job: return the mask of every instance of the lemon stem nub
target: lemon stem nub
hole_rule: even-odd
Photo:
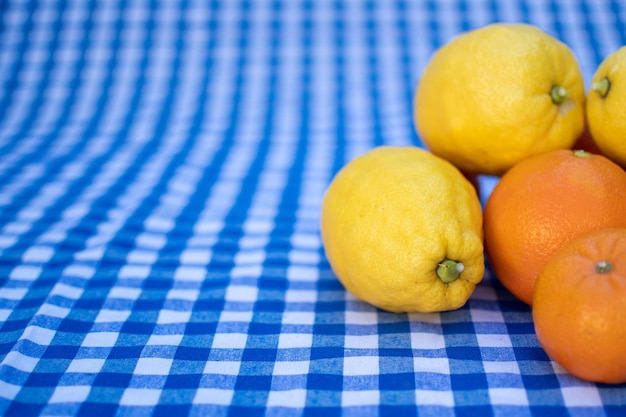
[[[601,80],[592,84],[592,90],[596,92],[602,97],[606,97],[610,89],[611,85],[610,80],[606,77]]]
[[[452,282],[456,280],[464,269],[463,263],[459,261],[454,261],[449,259],[445,259],[445,260],[439,263],[436,269],[436,273],[441,281],[447,284]]]
[[[567,92],[565,88],[561,86],[553,86],[550,91],[550,95],[552,99],[553,102],[557,105],[558,105],[562,104],[565,100],[567,96]]]
[[[596,272],[601,274],[605,274],[611,272],[613,268],[612,263],[608,261],[599,261],[596,265]]]

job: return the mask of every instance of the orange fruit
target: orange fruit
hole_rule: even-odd
[[[537,279],[533,300],[533,318],[538,340],[548,355],[570,373],[584,380],[607,383],[622,383],[626,381],[626,229],[604,229],[577,237],[571,241],[549,260]]]
[[[626,172],[606,157],[581,151],[557,150],[533,156],[521,161],[503,175],[494,188],[485,205],[484,214],[485,244],[487,257],[493,270],[503,285],[518,298],[527,304],[531,303],[534,284],[540,272],[548,261],[562,246],[575,237],[587,232],[609,227],[626,227]]]

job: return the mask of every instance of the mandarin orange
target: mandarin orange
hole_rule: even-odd
[[[557,150],[530,157],[520,162],[502,176],[486,202],[484,213],[485,243],[488,260],[493,270],[503,285],[518,298],[528,304],[532,301],[534,283],[548,260],[567,242],[584,233],[608,227],[626,227],[626,172],[606,157],[581,151]]]
[[[608,383],[622,383],[626,381],[626,229],[604,229],[582,235],[569,242],[550,259],[538,277],[535,287],[533,301],[533,319],[538,339],[548,356],[573,375],[588,381]]]

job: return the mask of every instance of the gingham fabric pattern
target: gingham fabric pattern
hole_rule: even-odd
[[[324,256],[318,225],[323,194],[333,175],[352,158],[378,145],[421,145],[412,123],[412,97],[417,81],[433,51],[458,33],[496,21],[530,22],[566,42],[579,59],[587,84],[601,59],[626,42],[626,5],[618,0],[575,1],[269,0],[114,0],[6,0],[0,3],[0,414],[7,416],[290,416],[309,415],[532,416],[626,416],[626,386],[594,384],[578,380],[550,361],[537,342],[529,308],[512,297],[489,271],[464,308],[439,314],[391,314],[354,299],[338,282]],[[496,179],[482,178],[483,202]]]

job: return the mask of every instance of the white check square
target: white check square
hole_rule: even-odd
[[[423,390],[416,390],[416,401],[417,405],[435,405],[449,407],[454,407],[454,397],[452,391]]]
[[[26,295],[29,289],[25,288],[0,288],[0,300],[10,300],[19,301],[23,299]]]
[[[378,405],[380,402],[380,391],[376,390],[364,390],[360,391],[342,391],[341,404],[344,407],[357,406]]]
[[[490,402],[493,404],[502,405],[527,406],[529,405],[528,398],[524,389],[520,388],[489,388],[489,394]]]
[[[315,322],[315,314],[312,312],[296,312],[286,311],[283,313],[282,322],[283,324],[306,325],[313,325]]]
[[[504,318],[501,311],[490,310],[476,309],[471,309],[471,315],[473,322],[487,322],[500,323],[504,323]]]
[[[521,375],[520,369],[516,361],[483,361],[483,366],[486,373],[492,373]]]
[[[350,376],[369,375],[377,375],[379,372],[379,362],[377,356],[356,356],[352,357],[344,357],[343,371],[344,375]]]
[[[151,266],[141,265],[124,265],[120,270],[117,277],[124,279],[144,279],[149,276],[151,270]]]
[[[168,375],[170,369],[173,362],[173,359],[157,358],[147,357],[143,357],[138,359],[133,373],[137,375]]]
[[[561,392],[563,396],[564,402],[567,407],[603,407],[603,402],[597,387],[590,383],[586,383],[582,386],[575,386],[561,387]]]
[[[116,332],[96,332],[92,333],[88,333],[85,337],[81,345],[81,346],[86,347],[113,347],[118,339],[119,334]]]
[[[160,250],[167,243],[167,239],[165,235],[161,233],[144,232],[137,236],[136,241],[137,246],[145,249]]]
[[[183,323],[187,323],[191,316],[192,312],[190,311],[161,310],[157,319],[157,324],[166,324]]]
[[[307,391],[304,389],[290,389],[292,390],[278,391],[274,390],[270,392],[268,397],[267,404],[270,407],[289,407],[291,408],[300,409],[304,407],[306,402],[306,395]]]
[[[25,251],[24,255],[22,257],[23,262],[38,262],[43,263],[47,262],[51,259],[54,254],[54,249],[50,247],[44,246],[34,246]]]
[[[29,373],[33,371],[37,364],[39,359],[25,355],[16,350],[11,350],[6,356],[3,361],[3,365],[7,365],[15,369],[25,372]]]
[[[42,268],[37,266],[21,265],[14,267],[8,277],[13,280],[26,281],[32,281],[37,279],[42,272]]]
[[[74,359],[70,364],[67,369],[67,373],[81,373],[94,374],[100,372],[104,365],[106,360],[97,358],[84,358],[82,359]]]
[[[224,310],[221,314],[219,320],[220,323],[229,323],[238,322],[249,323],[252,321],[253,313],[250,311],[234,311]]]
[[[258,294],[258,288],[253,286],[236,285],[232,285],[227,288],[225,298],[227,301],[242,302],[253,302],[257,300]]]
[[[288,303],[315,303],[317,296],[317,292],[310,290],[287,290],[285,293],[285,301]]]
[[[286,348],[310,348],[312,345],[312,334],[302,333],[281,333],[279,337],[278,347],[279,349]]]
[[[197,301],[200,291],[195,289],[171,289],[167,294],[166,298],[172,300]]]
[[[4,398],[10,401],[14,400],[20,391],[22,387],[11,384],[4,381],[0,380],[0,398]]]
[[[50,403],[80,403],[85,401],[88,397],[91,390],[91,386],[57,386],[49,400]]]
[[[90,279],[95,273],[95,268],[87,265],[78,264],[74,264],[64,268],[63,275],[71,277],[76,277],[84,279]]]
[[[310,362],[308,361],[276,361],[274,366],[273,375],[305,375],[309,372]]]
[[[126,258],[127,262],[133,264],[154,264],[158,258],[158,252],[150,250],[139,249],[135,249],[130,252]]]
[[[240,370],[241,362],[237,361],[207,361],[204,368],[203,372],[204,374],[223,375],[238,375]]]
[[[257,265],[263,263],[266,257],[265,251],[260,250],[244,251],[240,250],[240,251],[236,253],[234,261],[236,265]]]
[[[207,249],[185,249],[181,254],[181,264],[188,265],[207,265],[210,261],[212,257],[212,252]]]
[[[291,281],[296,281],[311,282],[319,280],[319,271],[317,267],[299,266],[289,266],[287,270],[287,278]]]
[[[378,314],[374,311],[346,311],[345,316],[345,320],[346,324],[367,325],[378,325]]]
[[[366,349],[377,349],[379,340],[377,334],[370,335],[345,335],[345,348]]]
[[[182,334],[158,335],[152,334],[146,344],[154,346],[178,346],[182,342],[183,336]]]
[[[56,332],[53,330],[36,326],[28,326],[23,333],[23,337],[39,345],[44,346],[49,346],[54,337]]]
[[[125,322],[128,318],[130,316],[131,312],[127,310],[118,310],[102,309],[100,311],[95,319],[95,323],[120,323]]]
[[[4,309],[0,309],[0,323],[5,322],[10,316],[13,311],[14,310],[10,309],[2,308]],[[0,299],[2,299],[1,292],[0,294]]]
[[[83,292],[82,288],[72,286],[61,283],[57,283],[51,291],[50,295],[57,295],[67,299],[76,300],[80,298]]]
[[[120,401],[120,405],[131,406],[155,406],[159,401],[160,396],[162,391],[158,389],[136,388],[127,388],[124,392]]]
[[[221,389],[211,388],[201,388],[196,391],[196,394],[193,400],[193,404],[201,404],[222,405],[226,406],[231,404],[234,394],[232,390]]]
[[[512,343],[510,337],[504,334],[476,334],[477,339],[479,347],[512,347]]]
[[[236,265],[231,269],[230,276],[232,278],[255,278],[259,277],[262,273],[262,266],[259,264],[254,264],[250,265]]]
[[[213,340],[211,348],[218,348],[227,349],[232,348],[237,349],[241,349],[245,348],[247,340],[247,334],[237,333],[216,333]]]
[[[141,290],[137,288],[125,287],[113,287],[110,291],[108,295],[108,299],[118,299],[133,300],[137,300],[141,294]]]
[[[441,349],[445,348],[445,340],[442,334],[427,332],[411,332],[410,335],[411,345],[413,349],[426,350],[434,350]]]
[[[174,279],[178,281],[182,281],[199,282],[203,281],[206,277],[207,273],[206,269],[204,267],[194,266],[181,266],[176,269],[174,275]]]
[[[50,317],[58,318],[62,319],[66,317],[70,313],[70,309],[51,304],[45,303],[40,308],[37,314],[44,315]]]
[[[416,373],[420,373],[427,372],[441,374],[450,374],[449,362],[447,358],[416,357],[414,357],[413,361],[414,365],[414,370]]]

